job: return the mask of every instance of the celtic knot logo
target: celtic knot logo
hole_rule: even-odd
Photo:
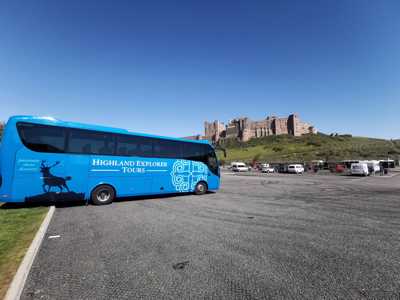
[[[186,192],[194,190],[196,184],[201,180],[207,181],[207,168],[205,164],[201,162],[188,161],[184,160],[178,160],[174,162],[171,173],[171,179],[176,191],[181,192]]]

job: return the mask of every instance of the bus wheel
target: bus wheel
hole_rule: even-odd
[[[114,190],[111,186],[107,185],[100,185],[93,190],[91,196],[92,203],[96,205],[102,205],[109,204],[114,200],[115,194]]]
[[[194,194],[195,193],[197,195],[202,195],[206,193],[208,188],[206,183],[204,182],[198,182],[195,188]]]

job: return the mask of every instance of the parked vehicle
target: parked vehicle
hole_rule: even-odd
[[[386,159],[388,160],[380,160],[380,164],[382,165],[384,169],[395,168],[395,161],[390,159]]]
[[[341,164],[337,164],[335,168],[335,171],[338,173],[343,173],[345,170],[345,165]]]
[[[354,175],[368,176],[369,174],[368,164],[366,163],[353,163],[351,166],[351,174]]]
[[[343,164],[346,168],[347,169],[351,170],[349,169],[351,169],[351,165],[353,164],[360,163],[360,161],[358,160],[345,160],[340,163]]]
[[[282,163],[278,165],[277,169],[279,173],[287,173],[288,171],[288,165],[286,164],[282,164]]]
[[[228,165],[228,169],[232,170],[235,165],[239,163],[242,163],[240,162],[231,162],[229,166]]]
[[[375,176],[375,174],[380,172],[380,162],[376,160],[374,160],[366,162],[368,166],[368,169],[370,174],[374,174]]]
[[[200,195],[210,190],[218,190],[220,181],[220,171],[214,149],[208,142],[172,138],[136,133],[121,129],[70,122],[66,122],[47,117],[17,116],[10,118],[5,126],[0,151],[0,202],[22,202],[33,203],[43,201],[85,201],[100,205],[111,203],[117,196],[121,197],[190,192]]]
[[[241,162],[235,162],[231,164],[232,168],[232,171],[237,172],[245,172],[249,171],[249,167],[248,166],[247,167],[245,163]]]
[[[288,173],[303,174],[304,172],[304,167],[302,165],[298,164],[292,164],[288,166]]]
[[[275,169],[274,168],[269,166],[266,166],[262,168],[261,172],[264,173],[275,173]]]
[[[306,169],[312,170],[316,173],[320,170],[326,169],[325,168],[325,166],[326,162],[322,160],[313,160],[312,162],[311,160],[311,165]]]

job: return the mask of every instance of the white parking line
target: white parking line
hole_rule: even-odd
[[[52,235],[47,238],[51,239],[60,238],[60,235]]]

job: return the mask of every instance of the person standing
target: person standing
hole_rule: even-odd
[[[384,168],[382,162],[380,165],[380,176],[383,176],[384,174]]]

